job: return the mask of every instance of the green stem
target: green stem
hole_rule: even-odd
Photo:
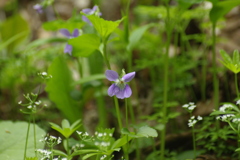
[[[236,89],[237,97],[239,97],[239,93],[238,84],[237,77],[237,73],[235,73],[235,85]]]
[[[37,158],[37,152],[36,151],[37,147],[36,142],[36,129],[35,118],[33,114],[32,116],[33,121],[33,125],[34,139],[34,145],[35,155]]]
[[[215,32],[216,28],[216,23],[213,23],[212,26],[212,53],[213,59],[212,57],[213,71],[213,79],[214,95],[214,103],[216,111],[218,109],[219,99],[219,83],[217,77],[217,73],[216,58],[216,51],[215,47],[216,43],[216,36]]]
[[[194,160],[196,157],[196,146],[195,137],[194,126],[192,126],[192,138],[193,142],[194,156]]]
[[[113,98],[114,100],[116,112],[119,126],[119,128],[120,132],[123,127],[122,126],[122,124],[120,112],[118,101],[117,97],[115,95]]]
[[[161,160],[164,160],[165,144],[166,127],[167,121],[167,111],[168,93],[168,78],[169,58],[169,53],[171,29],[170,26],[170,22],[169,7],[168,0],[166,0],[166,7],[167,11],[166,24],[167,37],[166,48],[166,52],[164,56],[164,82],[163,99],[163,107],[161,111],[162,113],[162,119],[164,127],[161,133],[160,140],[161,143],[160,148],[160,152],[161,156],[160,157]]]
[[[69,138],[66,138],[67,147],[66,150],[67,148],[67,152],[68,158],[67,159],[69,160],[70,153],[69,146]]]
[[[26,160],[26,154],[27,150],[28,140],[30,128],[30,120],[29,118],[27,131],[25,144],[24,155],[24,159],[22,160]]]
[[[125,111],[126,125],[127,130],[128,128],[128,101],[126,97],[125,100]]]
[[[79,71],[80,78],[83,78],[83,71],[82,62],[80,58],[77,58],[78,69]]]

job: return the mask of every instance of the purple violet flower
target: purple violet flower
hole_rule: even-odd
[[[43,9],[42,5],[38,4],[37,4],[33,6],[33,10],[34,8],[39,14],[43,13]]]
[[[98,16],[101,16],[102,14],[99,10],[98,6],[95,5],[92,9],[88,8],[82,10],[82,12],[89,15],[93,15],[94,14]],[[87,17],[83,15],[82,18],[82,20],[86,22],[91,25],[92,25],[92,24]]]
[[[133,72],[126,74],[121,77],[119,77],[118,73],[114,71],[110,70],[108,70],[105,72],[106,78],[110,81],[114,81],[114,83],[109,87],[108,91],[108,95],[112,97],[112,96],[116,95],[117,98],[122,99],[130,97],[132,93],[132,91],[130,87],[126,82],[130,82],[134,77],[135,76],[135,72]]]
[[[74,38],[79,36],[79,30],[78,29],[74,29],[74,30],[72,34],[66,29],[62,29],[61,28],[60,33],[69,39]],[[69,53],[67,54],[72,55],[72,49],[73,49],[71,45],[67,44],[66,45],[64,49],[64,53]]]

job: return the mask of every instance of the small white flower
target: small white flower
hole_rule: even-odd
[[[240,100],[237,100],[236,104],[239,105],[240,105]]]
[[[40,73],[43,75],[41,76],[46,76],[48,74],[45,72]]]
[[[22,101],[19,101],[18,104],[22,104]]]
[[[81,136],[82,132],[78,131],[76,131],[79,136],[80,134]]]
[[[197,118],[199,121],[203,119],[201,116],[198,116]]]

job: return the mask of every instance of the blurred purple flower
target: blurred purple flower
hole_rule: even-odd
[[[74,30],[72,34],[66,29],[61,29],[59,32],[63,35],[69,39],[74,38],[79,36],[79,30],[78,29],[74,29]],[[66,44],[64,51],[64,53],[69,53],[67,54],[72,55],[72,46],[68,44]]]
[[[82,12],[88,15],[93,15],[94,14],[98,16],[101,16],[102,14],[99,10],[98,6],[95,5],[92,9],[88,8],[82,10]],[[86,22],[91,25],[92,25],[92,24],[87,17],[83,15],[82,18],[82,20]]]
[[[133,72],[123,75],[125,76],[119,77],[119,76],[117,72],[111,70],[107,70],[105,73],[106,77],[109,81],[113,81],[116,83],[114,83],[109,87],[108,91],[108,95],[112,97],[112,96],[116,95],[117,98],[122,99],[130,97],[132,93],[132,91],[129,85],[125,83],[131,81],[134,77],[135,76],[135,72]]]
[[[33,7],[39,14],[43,13],[43,9],[42,5],[38,4],[34,5]]]

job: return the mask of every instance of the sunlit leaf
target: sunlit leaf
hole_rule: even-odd
[[[158,135],[157,131],[154,129],[148,126],[142,126],[144,127],[140,127],[136,135],[144,137],[157,137]]]
[[[27,132],[28,124],[27,122],[17,122],[5,121],[1,121],[0,124],[0,129],[1,127],[0,134],[0,143],[1,141],[0,150],[0,159],[5,160],[23,160],[26,137]],[[28,138],[27,157],[34,157],[35,155],[34,140],[33,128],[33,124],[31,124]],[[37,141],[36,141],[38,150],[39,149],[43,149],[44,145],[45,144],[38,141],[42,138],[42,135],[45,135],[45,131],[36,125],[36,137]]]
[[[110,34],[114,32],[114,31],[119,25],[123,19],[123,17],[121,20],[113,21],[104,20],[104,19],[94,15],[84,15],[90,20],[94,27],[100,35],[102,37],[103,41],[104,39],[107,40]]]
[[[100,44],[100,40],[98,36],[94,34],[84,34],[76,38],[74,38],[69,40],[69,44],[73,46],[73,53],[72,51],[73,56],[86,57],[90,56],[93,53],[97,50],[99,49]]]

